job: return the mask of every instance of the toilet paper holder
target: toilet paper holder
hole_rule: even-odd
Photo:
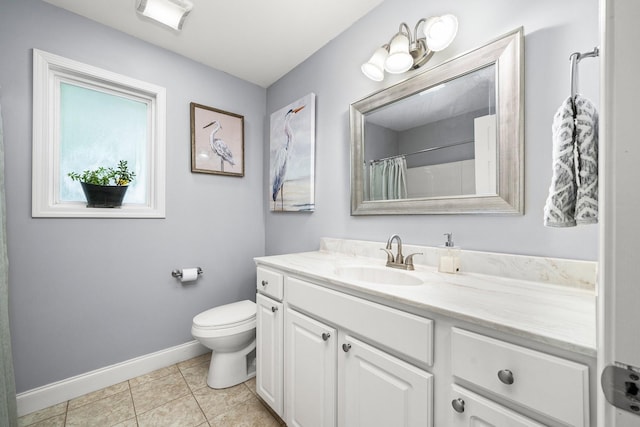
[[[183,275],[183,274],[182,270],[178,269],[174,269],[171,273],[171,274],[174,278],[178,278],[181,279]],[[197,272],[198,276],[201,276],[203,274],[203,270],[199,267],[197,267]]]

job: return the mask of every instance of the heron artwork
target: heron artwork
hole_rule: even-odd
[[[225,172],[224,171],[224,161],[228,162],[230,165],[234,166],[235,164],[232,153],[226,143],[222,139],[214,137],[218,131],[222,129],[221,124],[217,121],[213,121],[203,127],[203,129],[213,125],[213,129],[210,134],[209,139],[210,144],[211,148],[216,155],[220,158],[220,163],[221,171]]]
[[[294,109],[290,109],[286,114],[284,120],[284,128],[285,142],[277,151],[273,168],[272,187],[272,199],[274,203],[274,210],[276,209],[278,194],[280,197],[281,205],[281,209],[284,210],[284,184],[286,180],[288,162],[293,148],[294,140],[294,134],[291,125],[291,121],[298,112],[305,108],[305,105]]]

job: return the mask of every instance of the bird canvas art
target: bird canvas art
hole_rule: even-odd
[[[243,116],[198,104],[191,103],[192,162],[192,171],[197,172],[237,176],[244,176],[244,120]]]
[[[268,191],[271,211],[310,212],[315,210],[314,194],[315,138],[315,94],[311,93],[272,113],[270,124],[270,163],[269,186]]]

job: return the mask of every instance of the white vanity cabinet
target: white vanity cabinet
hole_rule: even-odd
[[[309,274],[297,268],[288,268],[279,257],[275,263],[258,263],[257,388],[259,395],[291,427],[407,426],[412,427],[590,427],[595,425],[594,384],[595,357],[584,351],[576,351],[570,346],[546,344],[546,338],[529,340],[521,334],[511,334],[503,328],[479,324],[467,312],[479,313],[484,306],[477,296],[485,292],[484,288],[457,286],[448,283],[416,290],[415,295],[422,291],[440,302],[427,308],[393,296],[388,298],[373,286],[358,288],[336,281],[335,277]],[[444,312],[442,308],[459,301],[466,291],[473,296],[464,307]],[[554,319],[546,323],[555,329],[559,323]],[[408,293],[408,288],[401,288],[396,294]],[[487,295],[500,295],[489,289]],[[486,279],[480,286],[489,286]]]
[[[433,321],[338,292],[287,275],[285,279],[284,397],[284,418],[288,426],[305,427],[364,426],[370,427],[395,425],[432,427],[432,375],[402,358],[427,366],[432,363]],[[408,341],[411,336],[421,337],[418,343]],[[409,336],[398,331],[409,331]],[[267,331],[258,330],[258,336]],[[385,348],[397,354],[392,355]]]
[[[283,275],[279,273],[259,267],[257,273],[257,285],[258,293],[256,297],[257,310],[256,317],[256,390],[258,394],[279,416],[283,417],[284,400],[283,391],[283,370],[284,366],[283,353],[283,336],[284,314],[282,299],[283,295]]]

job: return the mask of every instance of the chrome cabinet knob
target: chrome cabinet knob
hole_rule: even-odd
[[[500,370],[497,375],[498,375],[499,380],[503,383],[507,385],[510,385],[514,383],[514,377],[513,372],[507,369],[503,369],[505,370]]]
[[[330,337],[331,336],[330,333],[322,333],[322,335],[321,336],[324,341],[327,341]]]
[[[454,410],[459,413],[463,413],[465,409],[465,403],[463,399],[459,398],[452,400],[452,402],[451,403]]]
[[[272,306],[271,308],[272,312],[273,312],[275,313],[278,309],[278,307]]]
[[[262,286],[264,287],[268,285],[268,281],[266,280],[262,280],[261,283]]]
[[[348,344],[346,343],[342,345],[342,348],[344,352],[348,352],[351,348],[351,344]]]

